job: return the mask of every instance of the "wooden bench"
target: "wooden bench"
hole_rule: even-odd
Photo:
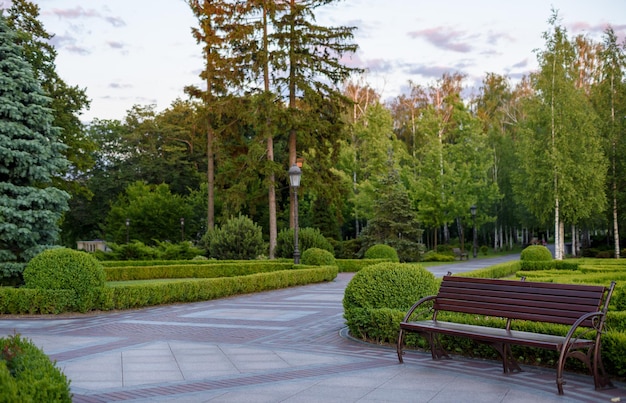
[[[459,248],[453,248],[453,252],[455,256],[455,258],[459,258],[459,260],[467,260],[468,258],[468,253],[464,251],[460,251],[462,250]]]
[[[504,374],[521,371],[511,351],[511,345],[534,347],[558,351],[560,355],[557,366],[556,381],[559,395],[563,394],[563,375],[566,358],[576,358],[585,363],[593,376],[596,389],[612,385],[604,370],[601,358],[601,337],[609,302],[615,286],[613,281],[609,287],[572,284],[562,284],[460,277],[446,275],[437,295],[423,298],[414,304],[401,322],[396,351],[402,364],[405,332],[416,332],[424,336],[429,344],[433,359],[449,358],[439,339],[440,335],[466,337],[491,346],[501,355]],[[440,321],[437,314],[441,311],[454,312],[502,318],[506,319],[506,328],[497,328]],[[565,337],[512,330],[511,325],[514,320],[541,322],[568,325],[570,330]]]

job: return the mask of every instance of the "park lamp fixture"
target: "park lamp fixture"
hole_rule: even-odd
[[[302,173],[301,169],[296,164],[292,165],[288,172],[289,174],[289,178],[291,187],[296,188],[300,187],[300,182]]]
[[[300,168],[297,164],[293,164],[288,172],[291,188],[293,188],[294,194],[294,254],[293,252],[294,260],[294,264],[300,264],[300,253],[298,243],[298,233],[299,229],[298,218],[298,190],[300,183],[302,172]]]

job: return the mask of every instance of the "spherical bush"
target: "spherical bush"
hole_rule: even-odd
[[[552,254],[549,249],[544,246],[540,245],[532,245],[525,248],[521,253],[520,260],[525,261],[549,261],[553,260]]]
[[[398,334],[399,324],[408,309],[417,301],[425,296],[436,294],[438,287],[438,283],[434,275],[420,265],[386,262],[373,265],[357,272],[347,286],[344,295],[343,303],[344,307],[344,317],[352,335],[367,340],[374,340],[380,342],[393,342]]]
[[[393,262],[399,262],[398,252],[392,247],[388,245],[382,244],[378,244],[372,246],[365,251],[364,257],[367,259],[387,259]]]
[[[418,300],[424,296],[436,294],[438,286],[435,276],[420,265],[385,262],[367,267],[357,272],[346,287],[343,303],[346,310],[353,307],[366,308],[393,308],[406,311]]]
[[[87,253],[65,248],[58,248],[44,251],[33,258],[27,265],[23,273],[25,287],[30,288],[57,290],[73,290],[76,295],[76,309],[82,312],[94,308],[101,290],[104,286],[106,279],[103,267],[99,261]]]
[[[336,261],[332,253],[326,250],[318,248],[309,248],[302,253],[302,264],[308,265],[321,266],[332,265],[336,265]]]

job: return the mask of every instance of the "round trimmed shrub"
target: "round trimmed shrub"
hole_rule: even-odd
[[[367,267],[356,273],[347,286],[344,295],[343,304],[346,321],[352,335],[365,340],[387,343],[395,343],[398,334],[399,324],[410,307],[421,298],[425,296],[436,294],[438,287],[438,282],[434,275],[420,265],[385,262]]]
[[[85,312],[96,307],[96,303],[105,284],[106,278],[102,264],[94,257],[87,253],[65,248],[47,249],[30,260],[25,269],[23,275],[26,288],[54,290],[71,290],[75,292],[76,300],[74,308],[81,312]]]
[[[317,248],[327,250],[334,256],[334,248],[328,239],[316,228],[304,227],[306,228],[300,228],[298,234],[298,244],[300,252],[303,253],[308,249],[313,248]],[[277,243],[274,256],[282,258],[292,258],[294,250],[294,232],[292,228],[280,230],[277,236]]]
[[[544,246],[540,245],[531,245],[523,249],[521,253],[520,260],[525,261],[549,261],[553,260],[552,254],[548,248]]]
[[[221,260],[253,260],[258,256],[266,253],[266,246],[263,240],[262,229],[248,217],[240,214],[238,217],[231,218],[220,227],[208,232],[205,239],[207,244],[210,257]]]
[[[302,253],[302,264],[309,265],[319,266],[336,265],[336,260],[332,253],[326,250],[318,248],[309,248]]]
[[[367,259],[387,259],[393,262],[399,262],[398,252],[392,247],[388,245],[382,244],[378,244],[372,246],[365,251],[364,257]]]

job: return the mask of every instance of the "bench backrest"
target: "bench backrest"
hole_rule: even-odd
[[[435,310],[448,311],[524,320],[571,325],[584,314],[591,312],[597,312],[607,309],[603,304],[606,288],[602,286],[532,282],[508,280],[444,276],[434,306]],[[589,320],[581,326],[593,327],[593,323]]]

